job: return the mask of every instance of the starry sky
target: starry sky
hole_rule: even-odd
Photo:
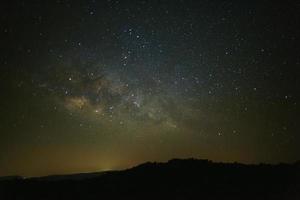
[[[0,176],[11,175],[35,176],[120,169],[127,168],[146,161],[164,161],[174,158],[205,158],[221,162],[266,163],[293,162],[300,159],[299,113],[300,21],[300,4],[296,1],[281,3],[266,0],[258,1],[174,0],[136,0],[37,1],[1,1],[0,13],[0,83],[1,90],[0,109]]]

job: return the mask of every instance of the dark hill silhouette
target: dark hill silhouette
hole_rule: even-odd
[[[61,175],[52,175],[41,177],[36,177],[30,178],[30,180],[41,181],[53,181],[76,180],[81,180],[95,178],[104,174],[110,171],[104,171],[102,172],[84,173],[73,174]]]
[[[24,179],[10,179],[0,181],[0,199],[6,200],[15,199],[28,199],[32,200],[37,199],[108,199],[247,199],[251,200],[262,199],[283,199],[300,200],[300,169],[298,163],[292,164],[287,164],[269,165],[265,164],[253,165],[247,165],[235,163],[217,163],[207,160],[185,159],[173,159],[166,163],[148,162],[126,170],[101,173],[67,176],[59,176],[59,178],[47,177]],[[81,178],[74,178],[79,175]]]
[[[0,181],[14,180],[19,180],[24,178],[21,176],[3,176],[5,177],[0,177]]]

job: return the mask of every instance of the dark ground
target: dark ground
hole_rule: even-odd
[[[21,199],[39,200],[58,199],[147,199],[252,199],[277,199],[300,200],[300,163],[290,164],[269,165],[265,164],[255,165],[246,165],[235,163],[214,163],[208,160],[185,159],[185,160],[174,159],[166,163],[146,163],[127,170],[88,174],[79,174],[71,176],[55,176],[27,179],[23,179],[20,177],[9,177],[0,179],[0,200]]]

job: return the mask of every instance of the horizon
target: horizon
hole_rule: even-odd
[[[231,199],[275,199],[298,199],[300,194],[299,187],[300,174],[299,171],[300,163],[290,164],[268,165],[247,165],[236,163],[231,163],[213,162],[207,159],[199,159],[189,158],[187,159],[173,159],[163,163],[151,162],[147,162],[126,170],[94,173],[59,175],[27,178],[17,177],[4,177],[0,182],[0,195],[6,199],[38,199],[42,198],[51,200],[60,199],[96,199],[100,198],[119,199],[157,199],[157,196],[180,199],[197,199],[201,198],[210,199],[217,199],[225,197]]]
[[[163,161],[149,161],[141,162],[125,168],[109,169],[105,169],[97,171],[98,170],[84,171],[77,171],[62,173],[58,174],[58,173],[43,174],[41,175],[27,176],[19,174],[14,174],[2,176],[0,174],[0,180],[1,178],[10,177],[19,177],[23,179],[39,178],[43,178],[55,176],[68,176],[88,174],[93,174],[118,171],[123,171],[137,167],[141,165],[149,163],[154,164],[166,164],[170,162],[171,161],[177,160],[184,161],[190,160],[201,161],[206,160],[213,163],[214,164],[235,164],[251,166],[267,165],[270,166],[283,165],[281,164],[288,165],[293,165],[299,162],[300,160],[296,160],[293,162],[287,162],[267,163],[262,162],[256,163],[247,163],[232,161],[216,161],[204,158],[185,157],[187,158],[173,158]]]

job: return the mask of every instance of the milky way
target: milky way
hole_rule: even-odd
[[[292,162],[299,159],[299,136],[298,132],[299,98],[299,83],[297,70],[300,66],[299,53],[299,4],[293,3],[278,4],[263,2],[242,3],[215,1],[83,1],[79,3],[63,1],[31,3],[26,1],[18,1],[1,5],[1,32],[2,46],[0,58],[1,68],[0,157],[1,175],[19,174],[28,176],[105,170],[126,168],[145,161],[162,161],[177,157],[187,157],[206,158],[218,161],[234,161],[250,163],[267,162]]]

